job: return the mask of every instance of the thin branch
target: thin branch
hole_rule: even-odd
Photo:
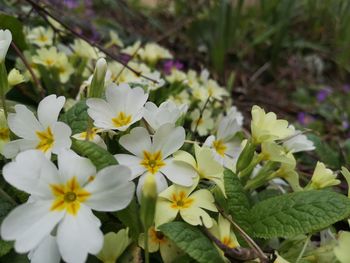
[[[158,83],[158,81],[154,79],[144,75],[140,72],[136,70],[131,67],[117,56],[102,46],[95,42],[91,40],[87,37],[77,32],[54,15],[49,12],[48,11],[33,0],[24,0],[27,2],[37,10],[39,15],[43,16],[43,14],[51,18],[60,24],[69,32],[73,35],[81,39],[82,39],[105,54],[112,59],[118,62],[138,76],[146,79],[153,82],[154,83]]]
[[[17,206],[17,202],[9,195],[1,188],[0,189],[0,196],[2,196],[6,199],[12,204],[16,206]]]
[[[12,40],[11,45],[12,47],[15,51],[19,57],[22,61],[25,66],[28,70],[31,76],[37,87],[37,93],[43,98],[45,95],[45,91],[42,86],[40,82],[36,76],[30,65],[24,55],[21,51]]]
[[[194,134],[196,133],[201,120],[203,116],[204,111],[206,108],[206,107],[210,100],[211,96],[209,96],[206,101],[201,110],[200,109],[200,114],[198,120],[197,120],[195,128],[193,132]]]
[[[202,229],[203,231],[208,237],[210,239],[223,251],[226,257],[230,259],[230,262],[235,262],[236,260],[241,261],[245,261],[252,260],[258,257],[255,251],[256,250],[251,249],[238,247],[234,248],[229,247],[224,244],[218,239],[204,226],[203,221],[202,222],[202,223],[204,227]]]
[[[312,234],[309,234],[306,239],[304,244],[300,252],[296,261],[294,262],[297,263],[302,259],[302,258],[306,250],[308,244],[310,240]]]
[[[248,244],[256,253],[261,262],[267,262],[269,261],[268,258],[262,250],[248,234],[236,223],[233,220],[231,216],[226,214],[222,208],[217,205],[217,207],[219,211],[235,228],[240,234],[243,238]]]

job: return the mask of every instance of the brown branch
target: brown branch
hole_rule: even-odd
[[[87,37],[77,32],[54,15],[49,12],[33,0],[24,0],[27,2],[36,10],[40,16],[43,16],[43,14],[50,17],[54,20],[60,24],[69,32],[73,35],[81,39],[82,39],[105,54],[112,59],[118,62],[138,76],[146,79],[155,83],[158,83],[158,81],[151,78],[142,74],[143,73],[136,70],[131,67],[117,56],[102,46],[95,42],[91,40]]]
[[[11,45],[12,49],[13,48],[28,70],[31,76],[37,87],[37,91],[35,88],[38,94],[42,99],[45,95],[45,91],[42,86],[40,82],[36,76],[30,65],[24,55],[21,51],[12,40]]]
[[[206,101],[202,108],[201,110],[200,108],[200,114],[198,119],[196,123],[196,125],[194,129],[193,134],[195,134],[196,133],[200,122],[203,116],[204,111],[206,108],[206,107],[210,100],[211,96],[209,96]]]
[[[222,208],[217,205],[217,207],[219,211],[222,215],[224,217],[230,222],[239,233],[242,237],[247,243],[255,252],[257,256],[260,260],[262,263],[266,262],[270,262],[268,258],[262,250],[248,234],[236,223],[233,220],[231,216],[226,214]]]

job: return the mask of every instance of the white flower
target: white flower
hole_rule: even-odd
[[[234,166],[238,158],[239,154],[241,150],[240,142],[233,139],[237,132],[241,129],[241,125],[239,124],[239,120],[236,115],[231,114],[222,118],[219,124],[218,130],[217,131],[216,136],[212,135],[208,137],[204,143],[204,146],[208,146],[208,147],[212,148],[215,160],[216,160],[227,168],[233,169]]]
[[[3,60],[4,61],[6,55],[9,47],[12,41],[12,36],[11,32],[7,29],[5,30],[0,30],[0,64]]]
[[[42,245],[42,241],[49,236],[52,231],[56,232],[58,249],[64,261],[69,262],[85,262],[88,253],[96,254],[101,250],[103,243],[103,234],[100,228],[102,222],[92,213],[92,209],[98,211],[116,211],[125,208],[132,199],[134,191],[134,184],[130,181],[130,171],[127,167],[118,165],[107,167],[97,173],[95,168],[91,161],[81,157],[69,150],[62,151],[58,156],[58,168],[39,151],[35,150],[29,150],[18,155],[15,160],[4,167],[3,174],[6,181],[18,189],[31,194],[30,201],[15,208],[3,221],[1,227],[1,235],[4,240],[15,240],[14,248],[19,254],[34,250]]]
[[[128,127],[142,118],[143,114],[143,106],[147,100],[149,94],[145,94],[142,88],[137,87],[132,89],[128,84],[123,84],[119,85],[111,84],[106,88],[106,100],[95,98],[88,99],[86,103],[89,108],[88,111],[89,116],[94,120],[94,125],[95,127],[107,130],[116,130],[125,131]]]
[[[315,147],[312,141],[308,139],[306,135],[303,134],[299,131],[294,129],[294,128],[291,124],[289,127],[294,130],[295,130],[294,134],[284,140],[283,145],[287,150],[293,153],[295,153],[305,151],[311,151],[315,149]]]
[[[177,106],[174,102],[170,101],[166,101],[161,104],[158,108],[155,104],[151,102],[147,102],[145,105],[144,114],[144,118],[147,122],[154,130],[158,129],[161,125],[168,123],[172,123],[175,124],[178,119],[184,114],[187,112],[188,106],[184,104],[180,106]]]
[[[89,131],[89,135],[87,131],[73,135],[72,137],[78,140],[88,140],[93,142],[101,147],[105,149],[107,149],[107,146],[101,137],[101,136],[97,134],[102,131],[101,129],[93,128]]]
[[[191,119],[193,120],[191,124],[191,129],[194,133],[196,131],[200,136],[204,136],[208,134],[209,130],[213,129],[214,126],[214,122],[212,118],[211,117],[211,111],[206,109],[203,112],[202,117],[199,109],[195,109],[190,115]]]
[[[56,95],[51,95],[44,98],[39,104],[37,112],[38,120],[34,115],[25,105],[16,105],[15,107],[16,113],[10,113],[8,116],[8,123],[10,130],[20,138],[22,138],[11,142],[4,146],[4,156],[7,158],[13,158],[19,152],[29,149],[37,149],[45,153],[46,157],[50,158],[52,152],[57,154],[61,149],[70,148],[71,144],[70,135],[71,137],[71,130],[69,126],[62,122],[57,121],[60,112],[65,102],[64,96],[56,97]]]
[[[156,131],[152,139],[145,128],[139,127],[132,129],[130,134],[122,136],[119,141],[120,144],[134,155],[124,154],[117,154],[115,156],[119,163],[127,166],[131,169],[133,179],[141,175],[138,183],[137,190],[138,198],[140,194],[147,172],[155,175],[157,186],[157,191],[160,192],[166,188],[168,184],[164,176],[174,183],[184,186],[191,186],[196,175],[196,171],[189,165],[183,162],[175,161],[173,157],[168,157],[180,149],[184,142],[185,138],[185,131],[183,127],[175,127],[171,124],[165,124]]]

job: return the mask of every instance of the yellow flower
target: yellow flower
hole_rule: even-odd
[[[115,45],[119,47],[124,47],[124,45],[117,32],[111,31],[109,32],[110,38],[110,40],[106,45],[107,48]]]
[[[336,179],[337,174],[334,174],[332,170],[326,168],[326,166],[321,162],[317,162],[311,181],[311,182],[308,187],[309,188],[315,189],[319,189],[340,184],[340,180]]]
[[[209,210],[210,211],[217,212],[217,209],[214,203],[215,201],[210,191],[206,189],[202,189],[192,192],[196,186],[192,187],[185,187],[179,186],[174,184],[159,194],[156,210],[155,223],[156,227],[168,222],[172,221],[176,218],[177,214],[180,214],[183,220],[189,224],[194,225],[202,225],[202,219],[204,224],[208,228],[212,227],[213,223],[211,218],[203,209]]]
[[[263,109],[255,105],[252,109],[252,114],[251,131],[254,143],[270,142],[276,140],[285,138],[293,134],[294,130],[290,129],[286,120],[277,119],[276,113],[270,112],[266,113]]]
[[[295,164],[295,159],[292,153],[290,152],[286,152],[284,147],[281,146],[274,142],[263,142],[261,146],[262,151],[261,152],[262,159],[267,161],[268,160],[276,162],[284,163],[292,165]]]
[[[98,51],[98,49],[92,46],[87,42],[83,40],[79,39],[76,39],[73,44],[73,49],[76,55],[80,57],[91,59],[96,59],[96,61],[99,57],[103,57],[106,56],[102,53]]]
[[[165,59],[170,59],[173,57],[170,52],[166,49],[155,43],[147,43],[144,47],[139,50],[138,54],[141,59],[142,60],[147,62],[151,64],[155,64],[158,60]]]
[[[205,179],[213,181],[221,190],[224,194],[226,196],[225,192],[223,176],[224,169],[223,166],[218,163],[213,157],[211,149],[207,147],[200,147],[197,145],[194,146],[195,151],[195,155],[196,159],[190,154],[184,151],[180,150],[174,154],[174,160],[179,161],[185,162],[192,166],[196,170],[198,174],[201,179]]]
[[[10,86],[14,86],[19,84],[25,81],[24,76],[16,69],[14,68],[9,72],[8,77],[8,82]]]
[[[334,253],[337,259],[342,263],[346,263],[350,262],[350,249],[349,251],[350,243],[350,232],[346,231],[340,231],[339,234],[338,241],[338,245],[334,247]]]
[[[160,251],[161,256],[164,263],[169,263],[173,262],[175,258],[182,254],[181,250],[170,240],[165,237],[162,232],[156,230],[155,227],[150,227],[148,233],[148,248],[150,253],[154,253],[155,252]],[[144,248],[144,244],[145,234],[141,233],[138,240],[138,243],[140,247]]]
[[[45,28],[41,26],[34,28],[28,32],[27,38],[30,42],[39,46],[39,47],[50,46],[52,45],[53,41],[52,42],[54,33],[53,30],[49,27],[50,28]]]
[[[110,232],[104,235],[104,240],[102,249],[97,256],[98,260],[99,259],[104,263],[115,263],[116,261],[130,244],[132,240],[129,237],[129,233],[128,235],[129,230],[127,227],[126,229],[122,229],[117,232],[118,233]]]
[[[50,47],[49,49],[45,48],[40,48],[42,49],[37,50],[37,55],[33,56],[33,62],[37,64],[39,64],[45,66],[49,68],[54,67],[56,67],[56,64],[59,58],[59,54],[56,48],[57,47]]]
[[[61,83],[66,83],[69,79],[74,70],[73,66],[69,63],[67,55],[63,53],[59,53],[59,57],[57,58],[57,62],[55,66],[58,70],[59,75]]]

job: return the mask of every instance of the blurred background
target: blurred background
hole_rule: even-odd
[[[341,163],[350,163],[350,77],[350,0],[198,0],[194,1],[180,0],[45,0],[48,10],[60,17],[77,31],[98,43],[108,42],[110,30],[115,30],[127,46],[139,39],[143,42],[155,42],[169,49],[177,60],[170,66],[185,70],[193,68],[199,71],[206,68],[217,81],[228,89],[236,106],[249,118],[252,105],[257,104],[269,111],[273,111],[292,122],[299,128],[306,130],[309,128],[315,130],[310,136],[318,147],[316,154],[333,169],[339,169]],[[21,1],[1,0],[7,3],[1,7],[6,12],[19,14],[24,22],[29,11],[20,8]]]

